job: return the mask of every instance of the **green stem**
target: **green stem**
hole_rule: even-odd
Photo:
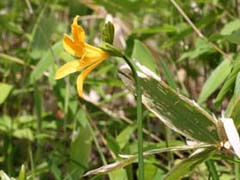
[[[35,167],[34,163],[32,150],[31,143],[28,142],[28,150],[30,162],[31,170],[31,176],[34,180],[36,178],[35,173]]]
[[[87,121],[86,122],[92,136],[94,142],[96,146],[97,150],[104,165],[108,164],[107,163],[107,161],[102,151],[99,143],[94,132],[95,132],[90,122],[89,122],[91,119],[90,115],[87,113],[86,113],[87,117]],[[86,112],[88,111],[84,111]]]
[[[206,160],[206,164],[208,168],[208,169],[213,180],[219,180],[218,174],[215,166],[214,161],[210,160],[208,160],[207,162]]]
[[[133,73],[133,77],[135,81],[136,87],[137,108],[137,127],[138,145],[138,164],[139,170],[138,168],[139,174],[138,179],[141,180],[145,179],[144,178],[144,169],[143,152],[143,136],[142,129],[143,131],[142,113],[142,94],[140,80],[137,74],[136,68],[127,56],[123,56],[124,59],[131,69],[132,73]]]
[[[236,179],[240,179],[240,164],[236,162],[234,162],[234,166],[235,176]],[[235,159],[236,159],[236,158],[235,157]]]

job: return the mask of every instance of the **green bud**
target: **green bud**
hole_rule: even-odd
[[[102,41],[110,44],[113,44],[114,34],[114,27],[112,23],[111,22],[107,22],[104,26],[102,33]]]
[[[108,42],[103,42],[101,46],[100,47],[101,49],[107,52],[112,56],[123,57],[124,56],[121,50],[117,48],[111,44],[107,43]]]

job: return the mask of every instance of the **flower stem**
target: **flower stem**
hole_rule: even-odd
[[[130,67],[133,74],[133,77],[135,81],[136,86],[136,90],[137,108],[137,124],[138,148],[138,178],[139,180],[143,180],[144,178],[144,169],[143,152],[143,136],[142,129],[143,131],[142,113],[142,94],[140,80],[137,74],[136,68],[128,57],[124,55],[123,57],[126,62],[129,66]]]

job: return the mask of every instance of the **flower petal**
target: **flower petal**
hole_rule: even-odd
[[[84,54],[85,50],[85,46],[84,43],[77,43],[73,42],[71,38],[69,36],[65,35],[64,34],[64,39],[63,44],[66,51],[71,54],[71,55],[80,57]]]
[[[77,60],[73,60],[75,61],[71,61],[65,64],[58,69],[55,75],[55,79],[60,79],[70,74],[80,70],[81,69],[83,68],[81,67],[79,62],[81,61]]]
[[[85,38],[85,33],[83,29],[79,24],[78,26],[78,20],[79,16],[78,15],[76,16],[75,17],[71,26],[71,30],[73,37],[75,43],[83,43]]]
[[[85,43],[86,50],[87,49],[90,51],[96,52],[97,50],[97,52],[102,51],[103,51],[103,50],[99,48],[89,44]]]
[[[104,60],[100,61],[99,61],[91,65],[87,68],[78,76],[77,81],[77,87],[78,93],[80,97],[83,97],[83,84],[85,79],[89,73],[92,73],[90,72]]]
[[[84,58],[91,59],[102,59],[100,60],[104,59],[107,59],[109,55],[108,53],[97,47],[95,47],[86,43],[85,44],[86,57]]]

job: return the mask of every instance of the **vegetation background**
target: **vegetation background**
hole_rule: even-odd
[[[78,97],[75,84],[77,73],[62,80],[54,81],[54,74],[59,66],[74,58],[65,52],[62,46],[63,33],[70,34],[70,26],[75,15],[80,15],[79,22],[85,29],[87,35],[86,39],[91,44],[99,45],[101,40],[101,32],[106,18],[111,19],[115,27],[115,36],[114,45],[122,49],[127,55],[151,68],[173,89],[177,92],[191,99],[195,99],[207,112],[214,113],[218,118],[226,109],[226,116],[233,118],[237,127],[240,125],[239,94],[240,77],[238,73],[240,69],[239,47],[240,39],[240,0],[187,0],[183,1],[165,0],[18,0],[0,0],[0,107],[0,160],[1,178],[16,177],[24,177],[25,171],[27,179],[130,179],[137,179],[137,163],[132,163],[125,168],[118,167],[110,173],[103,175],[99,172],[95,175],[81,177],[88,171],[116,161],[120,159],[119,154],[137,154],[136,121],[135,108],[136,104],[133,94],[119,77],[119,66],[124,62],[118,58],[110,58],[102,64],[87,78],[84,88],[87,97],[83,100]],[[199,161],[192,161],[181,170],[176,177],[185,176],[185,179],[240,179],[239,162],[230,154],[221,153],[210,158],[206,157],[207,162]],[[144,108],[144,150],[185,145],[188,138],[168,128],[153,114],[149,108]],[[168,173],[183,159],[187,159],[194,150],[161,153],[145,158],[145,179],[162,179]],[[191,168],[193,164],[199,164],[195,169]],[[26,168],[20,171],[22,164]]]

